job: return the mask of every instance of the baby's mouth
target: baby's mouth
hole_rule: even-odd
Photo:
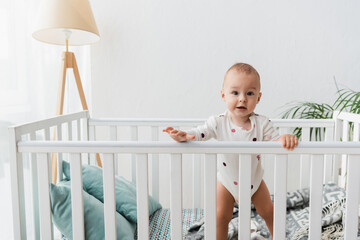
[[[237,107],[237,109],[240,109],[245,110],[247,108],[243,106],[239,106],[241,107]]]

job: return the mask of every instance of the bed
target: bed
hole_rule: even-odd
[[[128,230],[132,230],[135,236],[128,235],[129,239],[181,239],[190,237],[188,228],[198,226],[202,221],[206,223],[202,236],[206,239],[215,239],[216,233],[216,163],[217,153],[232,153],[239,154],[240,168],[240,191],[238,208],[234,208],[234,238],[243,239],[269,237],[261,219],[251,208],[249,171],[251,154],[259,153],[272,157],[274,165],[269,178],[273,179],[274,221],[274,239],[319,239],[330,231],[332,225],[340,223],[343,228],[340,232],[345,239],[356,239],[358,234],[359,178],[360,164],[359,115],[342,112],[334,114],[334,118],[327,120],[272,120],[281,132],[288,131],[296,127],[302,127],[302,138],[298,148],[290,153],[283,149],[279,143],[269,142],[244,143],[234,142],[205,142],[177,143],[161,139],[160,130],[166,126],[190,127],[203,123],[202,119],[190,120],[180,119],[93,119],[84,111],[16,126],[10,127],[10,163],[15,239],[27,239],[29,224],[26,223],[26,213],[32,213],[30,217],[33,239],[53,239],[55,215],[51,195],[55,185],[50,185],[53,166],[50,155],[57,154],[57,182],[63,181],[63,163],[68,161],[71,175],[67,188],[71,195],[69,219],[74,219],[70,225],[72,239],[88,239],[87,208],[86,201],[94,196],[86,191],[83,167],[95,165],[99,154],[103,166],[101,178],[103,183],[100,209],[103,221],[102,227],[105,239],[119,239],[119,222],[129,222]],[[134,185],[136,196],[136,215],[126,216],[127,211],[119,213],[117,203],[124,195],[118,197],[116,190],[118,178],[128,164],[128,181]],[[340,219],[324,220],[327,204],[331,205],[335,201],[341,213]],[[289,162],[295,155],[300,163],[299,179],[295,181]],[[312,142],[310,128],[322,128],[324,142]],[[309,200],[299,208],[300,203],[292,202],[291,194],[301,192]],[[24,181],[29,181],[31,186],[30,204],[25,204]],[[148,195],[163,206],[150,214],[153,205]],[[28,159],[30,179],[24,179],[25,159]],[[295,182],[298,189],[287,194],[288,187]],[[327,190],[333,198],[335,192],[339,199],[328,202]],[[165,172],[158,167],[165,162],[170,169]],[[170,191],[163,189],[164,183],[168,183]],[[125,153],[129,161],[122,160]],[[255,223],[256,231],[250,232]],[[128,135],[124,134],[124,128],[128,129]],[[240,218],[236,216],[236,211],[240,212]],[[189,186],[188,175],[192,180]],[[191,196],[190,205],[187,196]],[[146,140],[141,139],[142,134]]]

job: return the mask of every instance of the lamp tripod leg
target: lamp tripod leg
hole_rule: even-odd
[[[83,108],[83,110],[88,110],[88,108],[85,97],[81,81],[80,76],[77,65],[76,59],[74,53],[72,57],[73,70],[79,94]],[[97,165],[100,167],[102,167],[101,159],[99,153],[96,153],[96,157]]]
[[[56,115],[62,115],[63,113],[64,97],[66,80],[67,60],[67,58],[66,53],[63,53],[62,58],[60,75],[58,92],[57,103]],[[57,179],[57,153],[52,153],[51,164],[51,169],[52,183],[56,185]],[[54,135],[53,140],[55,141],[57,137],[56,136],[56,127],[54,130]]]
[[[79,94],[83,110],[88,110],[88,108],[85,97],[78,69],[74,53],[70,52],[64,52],[62,56],[62,61],[61,66],[59,86],[58,92],[57,105],[56,115],[62,115],[63,113],[64,98],[66,78],[66,74],[67,68],[73,68],[74,75]],[[51,165],[52,171],[52,183],[56,184],[57,180],[57,153],[52,153]],[[101,159],[99,153],[96,153],[96,159],[98,167],[102,167]],[[56,140],[56,127],[54,130],[54,140]]]

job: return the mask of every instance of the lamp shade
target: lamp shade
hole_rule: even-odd
[[[88,0],[43,0],[39,8],[38,19],[35,29],[32,36],[36,39],[40,41],[52,44],[65,45],[66,43],[66,34],[64,30],[66,30],[71,33],[67,43],[70,45],[85,45],[93,43],[99,40],[100,37],[91,8]]]

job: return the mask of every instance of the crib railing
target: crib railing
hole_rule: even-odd
[[[30,141],[20,141],[17,149],[21,153],[29,152],[37,154],[39,165],[46,166],[44,171],[39,171],[40,231],[42,239],[52,239],[50,210],[49,187],[48,183],[49,171],[47,166],[50,152],[70,153],[71,172],[73,172],[71,185],[73,197],[73,219],[83,219],[81,167],[80,153],[95,153],[99,152],[103,154],[104,174],[104,199],[106,239],[115,239],[116,234],[115,219],[114,176],[114,153],[132,153],[136,155],[138,220],[138,239],[148,239],[149,229],[148,206],[147,200],[148,192],[147,164],[148,154],[171,154],[171,235],[172,239],[182,239],[182,213],[181,168],[182,154],[196,153],[205,155],[205,220],[206,224],[205,235],[206,239],[215,239],[216,233],[216,154],[229,153],[239,154],[239,170],[240,174],[239,185],[239,233],[239,239],[250,239],[250,183],[251,154],[276,154],[275,181],[274,222],[274,239],[285,239],[286,221],[286,181],[287,157],[291,154],[311,154],[310,191],[310,228],[309,233],[310,239],[321,239],[322,186],[324,158],[324,154],[349,154],[349,161],[345,235],[345,239],[352,239],[357,236],[358,218],[359,190],[360,160],[360,142],[312,143],[300,143],[298,148],[290,152],[282,148],[280,143],[272,142],[252,142],[248,143],[230,142],[196,142],[186,143],[164,142],[68,142]],[[82,221],[73,221],[74,239],[84,239],[84,227]]]
[[[17,143],[22,140],[26,139],[31,141],[36,140],[45,140],[49,141],[53,138],[50,138],[53,129],[56,128],[58,133],[56,138],[59,140],[63,139],[63,133],[66,132],[67,140],[87,140],[89,115],[88,111],[84,111],[76,113],[70,114],[55,117],[30,123],[23,124],[18,126],[9,127],[9,146],[10,166],[11,188],[13,215],[13,230],[15,239],[26,239],[27,234],[26,229],[25,201],[24,180],[23,168],[24,168],[23,154],[18,151]],[[42,189],[40,190],[37,183],[38,181],[38,172],[42,172],[43,168],[37,164],[35,153],[30,153],[30,157],[31,185],[32,221],[34,225],[34,230],[33,234],[35,239],[40,239],[39,212],[39,191],[45,191]],[[62,177],[62,168],[61,161],[59,161],[61,173],[57,175]],[[76,133],[76,138],[73,138],[73,133]],[[58,159],[62,159],[61,152]]]
[[[249,163],[246,154],[257,153],[267,153],[278,154],[275,163],[275,184],[274,188],[276,209],[283,209],[282,212],[275,213],[277,231],[274,236],[283,236],[285,229],[277,226],[285,226],[284,211],[281,204],[285,206],[284,197],[286,190],[286,175],[277,173],[286,173],[287,165],[287,156],[294,154],[301,154],[302,187],[311,186],[314,195],[321,193],[319,187],[313,186],[314,182],[318,183],[332,181],[337,182],[338,171],[342,160],[346,164],[349,154],[357,155],[359,147],[354,143],[321,143],[326,145],[316,145],[320,143],[305,143],[310,139],[310,127],[326,127],[325,138],[328,141],[348,139],[350,131],[352,141],[359,141],[359,128],[360,120],[359,115],[343,113],[335,114],[333,120],[273,120],[274,125],[284,132],[287,128],[302,127],[302,144],[293,152],[287,152],[280,148],[278,143],[255,143],[255,145],[230,145],[236,143],[196,142],[180,144],[172,142],[134,142],[139,140],[139,126],[151,127],[151,141],[160,141],[159,134],[163,126],[172,126],[191,127],[201,124],[205,120],[166,120],[152,119],[148,120],[132,119],[119,120],[113,119],[89,119],[88,111],[66,115],[10,128],[10,160],[13,209],[14,233],[15,239],[26,239],[25,203],[24,196],[23,157],[30,152],[30,161],[32,204],[31,208],[34,226],[34,239],[40,239],[40,234],[47,236],[52,235],[51,212],[47,205],[48,200],[48,184],[45,180],[51,177],[50,165],[48,161],[51,153],[56,151],[59,155],[58,159],[63,159],[61,155],[65,153],[70,153],[71,168],[77,175],[73,177],[79,183],[81,162],[88,161],[89,157],[98,152],[103,153],[104,171],[116,170],[120,160],[116,158],[118,153],[131,153],[133,157],[133,182],[144,183],[143,175],[147,179],[149,153],[152,160],[152,195],[159,200],[159,167],[158,158],[159,154],[168,153],[172,155],[171,165],[172,171],[171,196],[178,196],[172,199],[170,203],[172,210],[172,235],[179,237],[176,233],[181,232],[179,205],[182,206],[181,189],[181,162],[185,153],[194,153],[194,172],[200,172],[199,154],[205,154],[205,183],[213,187],[205,187],[205,205],[207,220],[213,226],[216,214],[214,207],[216,203],[212,202],[216,192],[216,162],[216,153],[228,152],[245,154],[241,156],[242,170]],[[341,168],[342,176],[347,176],[348,189],[355,197],[358,190],[359,184],[351,184],[359,180],[354,170],[349,170],[346,175],[346,169],[359,169],[358,162],[351,156],[348,163]],[[96,140],[96,128],[101,126],[106,127],[109,131],[111,141],[101,142],[88,141],[89,139]],[[121,126],[131,126],[131,142],[113,142],[120,139],[117,128]],[[194,174],[194,207],[200,207],[200,174]],[[139,229],[144,229],[140,236],[146,236],[148,227],[148,219],[140,216]],[[243,194],[241,206],[246,209],[240,209],[246,216],[249,199]],[[57,140],[67,140],[72,142],[56,141],[51,141],[52,128],[56,128],[58,133]],[[248,229],[247,217],[241,225],[241,234]],[[146,205],[139,204],[139,214],[144,217]],[[108,200],[106,214],[112,214],[112,202]],[[107,184],[107,195],[112,193],[111,181],[104,180]],[[78,185],[73,185],[74,196],[81,194]],[[354,208],[358,201],[358,197],[347,202]],[[215,228],[207,227],[207,236],[212,236]],[[58,175],[61,181],[62,173],[61,160],[59,162]],[[139,189],[139,195],[148,195],[148,189]],[[354,223],[354,210],[350,218],[346,218],[349,222]],[[78,195],[74,204],[83,204]],[[348,127],[350,121],[354,126],[352,132]],[[246,177],[242,181],[250,181],[245,173],[241,173]],[[347,231],[354,232],[351,227],[346,227]],[[136,161],[144,163],[136,167]],[[316,175],[314,169],[320,169]],[[44,143],[35,140],[46,140]],[[240,187],[250,186],[242,184]],[[86,142],[73,142],[81,140]],[[83,214],[78,212],[78,217]]]
[[[140,141],[139,128],[144,127],[151,128],[150,137],[151,141],[160,141],[159,133],[164,127],[169,126],[185,128],[194,127],[204,123],[207,119],[145,119],[140,119],[130,118],[128,119],[89,119],[89,130],[90,140],[97,140],[96,128],[106,128],[109,133],[107,140],[115,141],[119,140],[118,128],[125,127],[130,127],[130,137],[127,138],[132,141]],[[302,136],[301,141],[306,142],[310,141],[310,128],[325,128],[324,141],[334,141],[334,133],[335,121],[331,119],[311,120],[297,119],[276,119],[272,121],[275,127],[279,129],[280,133],[292,133],[292,129],[296,127],[302,128]],[[197,208],[201,208],[201,184],[200,173],[201,167],[199,154],[194,154],[192,163],[193,175],[193,207]],[[332,155],[325,155],[324,178],[323,183],[331,182],[338,183],[338,176],[339,164],[336,164]],[[152,174],[151,182],[152,190],[151,194],[155,199],[159,200],[159,155],[154,153],[151,157],[152,161],[150,166]],[[302,154],[300,164],[300,188],[309,187],[310,171],[310,155]],[[132,164],[131,171],[132,181],[136,184],[135,155],[132,153]],[[115,156],[115,172],[117,173],[118,165],[117,156]]]

